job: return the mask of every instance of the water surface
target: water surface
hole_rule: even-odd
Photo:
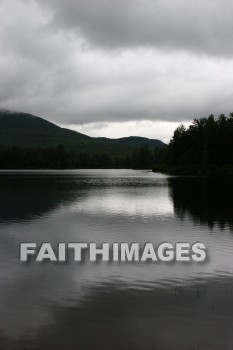
[[[119,170],[96,170],[52,171],[1,171],[0,176],[0,349],[6,350],[57,349],[180,349],[233,349],[232,329],[233,317],[233,235],[233,181],[224,179],[172,177],[145,171]],[[54,245],[60,242],[138,242],[142,245],[149,241],[156,245],[163,241],[176,242],[202,242],[207,246],[208,258],[204,263],[75,263],[19,263],[19,242],[49,242]]]

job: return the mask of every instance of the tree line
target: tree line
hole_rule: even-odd
[[[163,171],[177,174],[200,175],[218,175],[233,174],[233,112],[228,116],[221,114],[216,118],[212,115],[206,118],[194,119],[191,125],[187,129],[182,124],[176,129],[170,142],[167,148],[158,153],[154,168],[155,171]]]
[[[0,146],[0,169],[67,169],[90,168],[120,168],[147,169],[174,174],[193,175],[218,175],[233,174],[233,112],[228,116],[221,114],[216,118],[212,115],[205,118],[194,119],[191,125],[186,128],[182,124],[176,129],[168,146],[161,149],[157,148],[153,150],[149,149],[147,145],[139,148],[127,148],[125,151],[118,154],[113,152],[109,146],[103,151],[99,151],[94,152],[89,150],[67,149],[61,144],[54,147],[33,147],[28,148],[16,146]]]
[[[68,150],[61,144],[55,147],[33,147],[5,146],[0,146],[0,169],[68,169],[91,168],[122,168],[145,169],[151,169],[155,161],[155,151],[151,151],[146,145],[140,148],[136,148],[121,154],[112,154],[111,151],[105,152],[98,152],[96,153],[88,151]]]

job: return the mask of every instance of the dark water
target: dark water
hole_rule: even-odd
[[[34,350],[39,349],[159,349],[170,350],[233,349],[233,180],[220,179],[172,177],[141,171],[117,170],[84,170],[76,171],[0,172],[0,349]],[[19,242],[49,242],[54,245],[58,242],[138,242],[142,244],[149,242],[156,244],[164,241],[175,242],[203,242],[208,250],[208,260],[203,263],[72,263],[19,263]]]

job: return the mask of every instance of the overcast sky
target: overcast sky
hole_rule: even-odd
[[[73,128],[89,135],[115,137],[131,135],[145,136],[167,140],[171,137],[173,130],[182,122],[189,123],[193,118],[211,114],[228,113],[233,110],[233,0],[0,0],[0,107],[33,113],[63,126]]]

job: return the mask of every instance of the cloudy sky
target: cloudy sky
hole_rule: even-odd
[[[89,135],[115,137],[131,135],[137,135],[168,140],[177,126],[182,122],[188,123],[196,117],[233,111],[233,2],[229,0],[81,0],[0,0],[0,107],[4,108],[29,112],[41,116],[62,126],[69,127]]]

